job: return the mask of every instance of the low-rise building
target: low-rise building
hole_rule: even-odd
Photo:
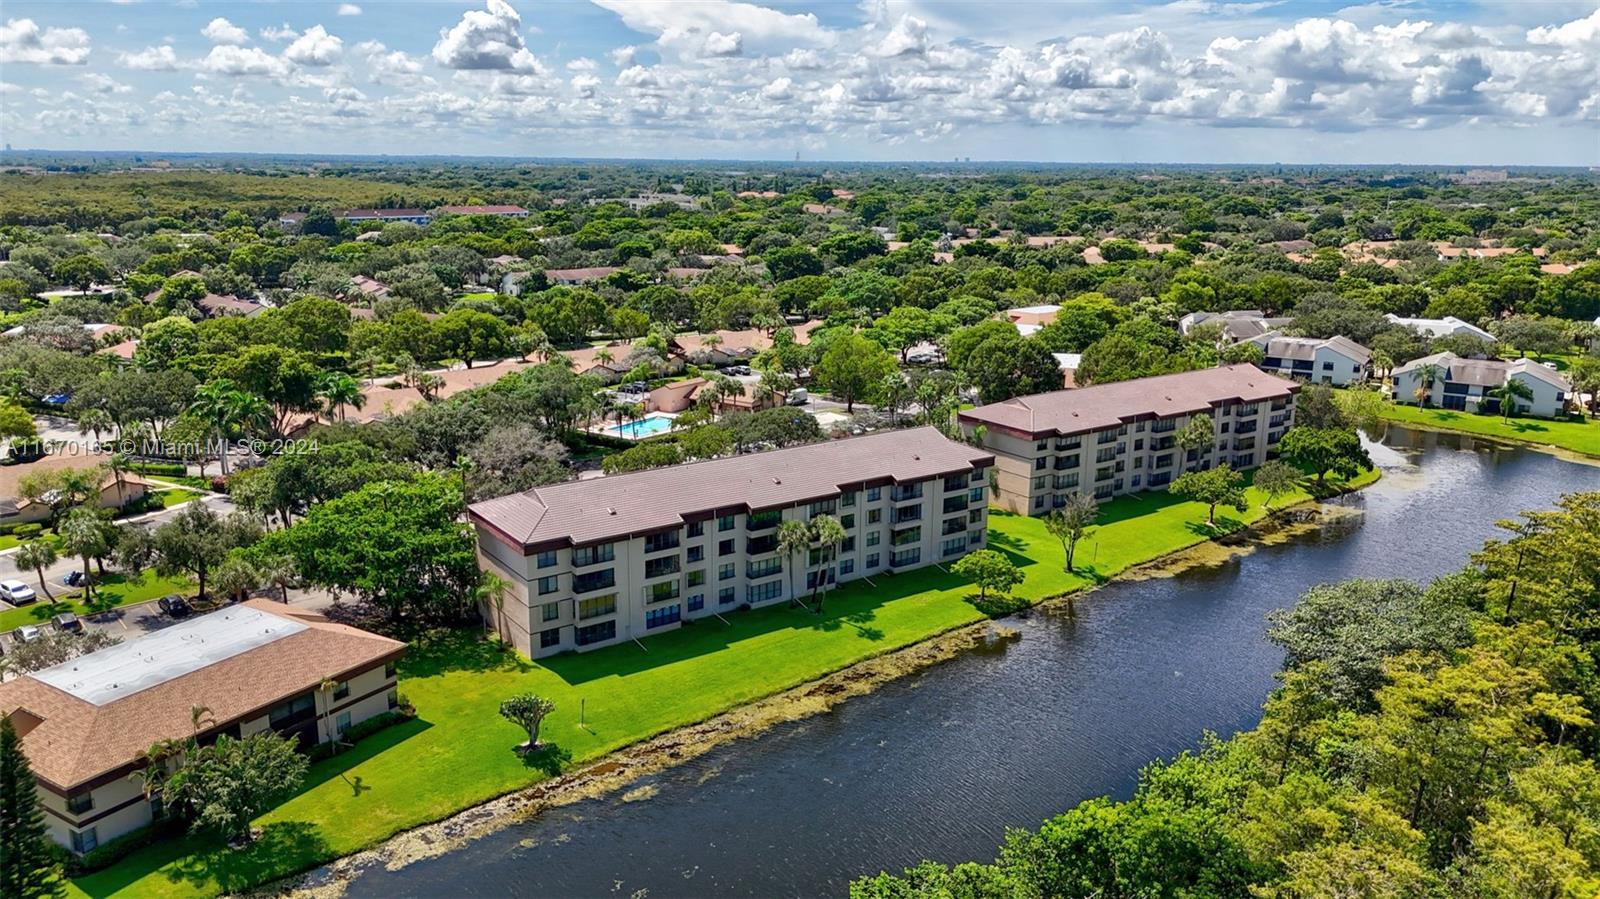
[[[1424,337],[1433,338],[1447,337],[1462,334],[1476,338],[1487,343],[1495,343],[1496,339],[1490,332],[1453,316],[1447,316],[1437,319],[1401,317],[1389,312],[1385,317],[1391,323],[1416,330]]]
[[[56,841],[79,853],[146,825],[162,815],[161,795],[146,796],[137,774],[144,765],[144,752],[159,741],[192,737],[204,743],[222,734],[239,738],[270,730],[298,740],[303,748],[334,739],[353,725],[398,706],[395,666],[406,644],[268,601],[254,600],[186,621],[0,684],[0,713],[12,719],[37,782],[49,832]],[[206,709],[198,730],[191,710]]]
[[[432,221],[433,215],[425,210],[406,208],[394,209],[342,209],[333,211],[334,218],[341,221],[390,223],[395,222],[403,222],[426,226]]]
[[[487,613],[497,631],[520,651],[534,657],[615,644],[678,627],[681,621],[712,617],[737,608],[773,605],[833,584],[951,561],[986,544],[989,453],[951,440],[930,426],[543,487],[471,505],[468,513],[477,531],[480,564],[510,583],[502,604]],[[807,521],[820,514],[831,514],[844,526],[846,537],[831,560],[816,551],[787,558],[778,548],[777,529],[782,521]]]
[[[1368,379],[1371,372],[1371,350],[1341,335],[1326,339],[1292,337],[1273,331],[1245,341],[1261,348],[1265,354],[1260,368],[1266,371],[1314,383],[1343,386]]]
[[[448,205],[436,208],[432,211],[434,216],[447,215],[482,215],[515,218],[527,218],[530,214],[528,210],[522,207],[514,205]]]
[[[1517,399],[1515,412],[1540,417],[1555,417],[1565,412],[1573,390],[1571,383],[1556,370],[1526,358],[1510,361],[1461,358],[1447,351],[1412,360],[1392,371],[1395,400],[1400,403],[1433,405],[1442,409],[1497,414],[1501,411],[1500,399],[1490,393],[1512,379],[1525,384],[1532,393],[1532,399]]]
[[[1264,463],[1292,422],[1298,384],[1247,365],[1234,365],[1014,398],[961,412],[958,419],[968,435],[981,435],[981,446],[995,454],[995,504],[1018,514],[1042,515],[1065,504],[1072,493],[1080,493],[1102,501],[1127,493],[1164,488],[1183,471],[1226,463],[1239,470]],[[1186,449],[1177,444],[1177,434],[1201,413],[1211,416],[1216,440],[1204,448]]]
[[[1193,312],[1182,317],[1178,323],[1179,333],[1186,336],[1199,325],[1212,324],[1219,326],[1225,339],[1235,342],[1245,341],[1278,329],[1288,324],[1292,320],[1282,317],[1269,317],[1261,310],[1232,310],[1221,312]]]

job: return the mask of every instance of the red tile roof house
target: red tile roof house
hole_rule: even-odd
[[[49,519],[52,511],[48,503],[28,501],[19,495],[19,487],[23,478],[36,473],[69,469],[91,468],[109,462],[109,455],[74,456],[50,454],[34,462],[16,465],[0,466],[0,526],[44,522]],[[149,482],[134,474],[124,472],[120,480],[108,471],[100,480],[95,505],[103,509],[118,509],[144,497],[149,491]]]
[[[688,380],[673,382],[654,389],[648,394],[645,405],[645,412],[679,413],[694,407],[698,402],[701,392],[711,382],[704,378],[694,378]],[[754,384],[742,384],[740,394],[723,396],[716,404],[716,411],[756,411],[776,407],[782,403],[783,395],[762,394]]]
[[[257,302],[232,296],[208,294],[197,301],[196,306],[208,317],[213,318],[228,315],[255,316],[264,311],[266,307]]]
[[[34,775],[50,836],[78,854],[152,823],[161,813],[160,799],[145,796],[137,774],[143,767],[142,754],[158,741],[195,737],[205,741],[223,733],[236,738],[271,730],[297,740],[303,748],[329,741],[356,724],[398,707],[395,665],[406,649],[401,642],[327,620],[319,614],[264,600],[252,600],[130,639],[120,644],[0,684],[0,713],[13,720]],[[203,705],[210,715],[199,734],[193,734],[192,710]]]
[[[433,210],[434,215],[484,215],[517,218],[525,218],[529,216],[529,211],[523,207],[512,205],[453,205],[439,207]]]

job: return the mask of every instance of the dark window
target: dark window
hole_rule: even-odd
[[[315,713],[315,703],[313,694],[307,693],[274,707],[269,713],[269,724],[275,730],[285,729],[311,719]]]
[[[700,521],[690,522],[687,526],[687,534],[691,537],[698,537],[703,535],[704,531],[704,522]]]
[[[544,630],[539,633],[539,644],[540,648],[548,648],[559,645],[561,641],[559,628],[553,628]]]
[[[698,611],[702,609],[704,605],[704,594],[695,594],[688,597],[687,604],[688,611]]]
[[[732,539],[726,539],[719,542],[718,547],[718,556],[724,556],[736,553],[736,541]]]
[[[687,549],[686,553],[687,561],[691,562],[698,562],[702,560],[704,554],[702,546],[692,546]]]
[[[333,692],[333,700],[338,701],[348,698],[350,691],[350,686],[348,681],[342,681],[337,684]]]
[[[547,550],[539,553],[537,557],[537,567],[542,569],[556,565],[558,561],[557,552],[554,550]]]
[[[609,620],[597,624],[576,628],[575,641],[577,645],[582,646],[614,639],[616,635],[616,620]]]
[[[68,798],[67,805],[68,811],[73,814],[81,814],[94,808],[92,793],[88,792],[84,792]]]
[[[675,604],[671,606],[647,610],[646,616],[646,629],[652,629],[676,623],[681,620],[681,607]]]

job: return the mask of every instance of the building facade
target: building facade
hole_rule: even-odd
[[[271,730],[308,747],[337,738],[354,725],[398,706],[395,665],[405,651],[405,644],[271,602],[254,600],[180,623],[0,685],[0,713],[13,720],[34,773],[49,832],[57,842],[80,854],[153,822],[165,813],[160,794],[146,797],[138,773],[144,766],[143,752],[159,741],[193,737],[203,743],[225,734],[238,739]],[[191,710],[203,705],[208,715],[196,733]]]
[[[1065,505],[1072,493],[1083,494],[1102,502],[1120,495],[1164,487],[1185,471],[1228,464],[1237,469],[1252,468],[1267,460],[1293,421],[1297,384],[1248,365],[1235,365],[1015,398],[959,413],[961,427],[995,455],[995,505],[1017,514],[1040,515]],[[1177,446],[1177,436],[1196,415],[1210,415],[1216,439],[1207,447],[1192,449]]]
[[[1371,375],[1371,351],[1342,335],[1327,339],[1284,336],[1276,331],[1245,341],[1263,349],[1264,359],[1259,367],[1266,371],[1306,382],[1337,386],[1344,386],[1366,380]]]
[[[945,438],[934,428],[918,428],[550,486],[474,504],[468,512],[477,530],[480,565],[510,583],[497,607],[485,613],[501,636],[531,658],[598,648],[677,628],[683,622],[740,609],[778,604],[836,584],[951,561],[986,544],[989,453]],[[807,521],[826,513],[841,522],[847,535],[831,557],[819,547],[787,557],[778,547],[778,526],[785,521]]]
[[[1516,413],[1551,418],[1564,414],[1573,392],[1572,384],[1556,371],[1527,358],[1513,361],[1466,359],[1445,352],[1419,358],[1396,368],[1392,373],[1395,400],[1401,403],[1433,406],[1448,410],[1499,414],[1500,398],[1490,394],[1509,380],[1521,381],[1532,394],[1531,399],[1516,399]]]

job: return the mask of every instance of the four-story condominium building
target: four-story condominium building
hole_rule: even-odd
[[[1247,364],[1221,367],[1015,398],[962,412],[958,418],[968,435],[982,430],[982,445],[996,455],[995,503],[1018,514],[1042,515],[1065,504],[1072,493],[1087,494],[1101,501],[1126,493],[1163,488],[1183,472],[1226,463],[1239,470],[1263,463],[1293,421],[1295,395],[1301,386]],[[1210,415],[1215,435],[1209,446],[1190,449],[1178,445],[1178,436],[1195,415]]]
[[[988,471],[995,458],[986,451],[947,439],[934,428],[918,428],[545,487],[473,504],[468,513],[477,530],[480,564],[510,583],[488,616],[503,638],[531,657],[599,647],[673,629],[683,622],[743,607],[772,605],[837,583],[949,561],[986,544]],[[808,522],[825,513],[840,521],[846,537],[837,545],[787,553],[779,545],[779,525],[785,521]]]

